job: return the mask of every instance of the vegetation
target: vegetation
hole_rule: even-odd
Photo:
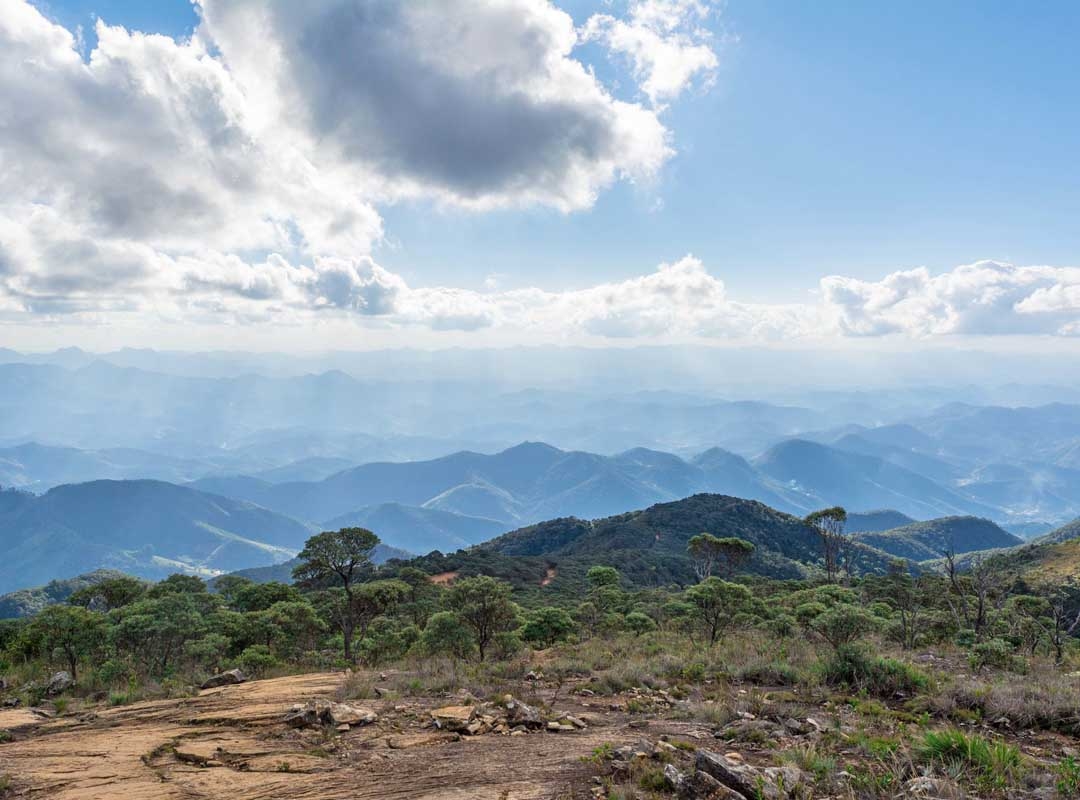
[[[825,729],[814,742],[776,756],[776,763],[793,764],[822,785],[821,794],[840,792],[831,782],[842,768],[852,777],[843,797],[896,796],[902,783],[928,771],[988,796],[1006,796],[1031,775],[1029,757],[1006,737],[1023,730],[1080,735],[1080,691],[1068,676],[1080,663],[1073,621],[1080,617],[1080,592],[1029,585],[1014,573],[993,570],[913,573],[899,560],[881,573],[849,571],[841,542],[829,582],[825,537],[795,519],[790,523],[823,550],[807,552],[808,570],[796,579],[740,572],[754,567],[762,549],[743,537],[690,534],[682,540],[705,576],[699,581],[642,584],[601,559],[570,576],[577,593],[537,590],[552,564],[516,584],[492,575],[424,571],[452,559],[438,554],[409,562],[371,563],[378,536],[365,529],[350,528],[313,535],[299,557],[294,585],[224,575],[211,588],[197,577],[177,574],[155,584],[114,575],[71,593],[66,602],[0,626],[0,673],[22,702],[39,703],[52,672],[65,669],[76,683],[54,707],[62,713],[96,695],[118,705],[144,697],[185,694],[212,674],[235,667],[256,676],[335,668],[397,665],[401,680],[379,690],[403,695],[466,690],[476,697],[502,695],[508,675],[521,679],[530,663],[537,663],[558,691],[566,683],[599,695],[622,695],[629,714],[663,714],[711,725],[720,738],[766,747],[775,735],[739,720],[801,720],[846,708],[843,735]],[[658,519],[630,515],[607,524],[629,544],[658,525]],[[660,766],[635,766],[633,791],[666,792]],[[1044,770],[1054,786],[1075,787],[1079,770],[1064,757]],[[832,536],[844,536],[836,509],[811,521]],[[496,547],[466,551],[463,557],[531,558],[503,556]],[[372,687],[353,680],[347,696],[371,697]],[[593,536],[586,530],[568,540],[571,545]],[[512,546],[525,547],[530,537],[519,534]]]

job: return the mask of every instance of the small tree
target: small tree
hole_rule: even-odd
[[[565,639],[574,632],[576,626],[571,616],[564,609],[552,607],[544,607],[531,613],[521,631],[521,637],[524,641],[540,645],[542,647],[548,647],[557,642]]]
[[[741,622],[740,616],[749,611],[752,605],[753,597],[749,589],[742,585],[726,581],[716,577],[711,577],[686,590],[686,598],[693,607],[695,615],[711,645],[722,639]]]
[[[866,634],[877,628],[878,622],[870,612],[856,605],[842,603],[836,605],[814,618],[811,624],[813,630],[834,648],[838,653]]]
[[[28,626],[27,635],[48,658],[55,653],[60,654],[73,680],[78,680],[78,665],[80,661],[98,650],[104,641],[105,619],[103,615],[77,606],[50,605],[35,616]]]
[[[420,639],[424,651],[432,656],[442,655],[462,659],[466,658],[476,649],[476,640],[470,627],[455,612],[442,611],[431,615]]]
[[[352,640],[357,621],[354,615],[354,586],[365,571],[371,567],[372,553],[380,540],[372,531],[362,528],[343,528],[335,532],[323,532],[308,539],[298,558],[302,562],[293,569],[293,577],[300,582],[311,586],[338,583],[345,596],[331,606],[333,617],[343,636],[343,650],[346,661],[353,661]]]
[[[838,575],[841,559],[850,543],[845,531],[847,513],[844,508],[838,506],[813,512],[805,518],[805,522],[815,529],[819,537],[828,581],[834,583]],[[850,573],[850,557],[847,562]]]
[[[479,576],[456,581],[445,596],[446,607],[453,611],[473,630],[481,662],[485,657],[487,648],[497,633],[513,627],[516,617],[516,610],[511,600],[511,585],[488,576]]]
[[[711,577],[715,568],[719,576],[726,579],[731,577],[739,567],[747,561],[753,552],[755,545],[742,539],[731,537],[719,538],[708,533],[702,533],[691,538],[688,544],[688,552],[694,564],[695,573],[699,582]]]
[[[108,611],[125,606],[141,598],[146,592],[147,584],[139,579],[127,576],[120,576],[115,578],[110,578],[95,584],[81,588],[72,594],[68,599],[68,603],[99,611]]]
[[[635,610],[627,614],[625,622],[626,628],[636,636],[655,630],[657,626],[654,620],[648,615],[643,612]]]

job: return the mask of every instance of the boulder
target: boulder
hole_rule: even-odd
[[[806,775],[794,766],[758,768],[739,762],[728,756],[705,750],[698,750],[695,761],[695,769],[709,774],[723,785],[745,797],[756,797],[768,800],[783,800],[798,793],[806,782]]]
[[[744,795],[726,786],[708,773],[701,770],[697,770],[688,776],[683,776],[676,789],[677,795],[680,800],[748,800]],[[664,779],[668,778],[666,769]]]
[[[328,711],[329,723],[337,725],[366,725],[377,721],[378,717],[376,713],[369,709],[342,703],[330,702]]]
[[[218,674],[211,677],[202,683],[200,689],[208,689],[231,685],[239,684],[248,680],[241,670],[237,669],[233,669]]]
[[[314,700],[304,704],[296,704],[286,713],[284,720],[290,727],[299,728],[326,726],[350,726],[370,724],[378,720],[377,714],[369,709],[325,700]]]
[[[52,675],[46,687],[45,691],[46,695],[53,696],[58,695],[69,689],[74,685],[74,681],[70,673],[66,671],[59,671]]]
[[[435,726],[440,729],[457,732],[465,732],[476,716],[476,706],[447,706],[431,711],[431,713]]]
[[[523,726],[529,728],[541,728],[544,724],[539,710],[509,696],[505,703],[507,722],[511,727]]]

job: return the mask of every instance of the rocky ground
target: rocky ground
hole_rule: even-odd
[[[733,690],[724,702],[676,697],[664,690],[639,687],[600,697],[583,685],[565,685],[533,672],[487,697],[400,688],[417,682],[407,673],[323,673],[230,684],[204,689],[196,696],[109,708],[104,706],[13,708],[0,709],[0,777],[0,796],[59,800],[213,798],[233,800],[295,798],[490,798],[499,800],[675,797],[691,800],[699,798],[924,797],[1064,797],[1051,771],[1063,754],[1075,753],[1076,740],[1056,734],[1021,731],[1006,735],[1030,763],[1028,780],[1002,793],[963,793],[959,784],[890,762],[885,739],[868,738],[867,718],[876,737],[926,722],[904,721],[884,707],[823,701],[810,705],[788,691]]]
[[[11,796],[59,800],[209,798],[236,800],[282,798],[490,798],[502,800],[589,797],[596,768],[588,759],[597,747],[628,744],[640,737],[625,713],[591,705],[588,698],[569,696],[544,713],[522,701],[479,703],[473,698],[417,697],[336,702],[346,678],[341,673],[294,676],[203,690],[197,697],[150,702],[48,718],[48,711],[13,709],[0,711],[0,730],[9,731],[10,740],[0,745],[0,772],[11,775]],[[523,696],[533,688],[523,682]],[[367,710],[377,718],[367,723]]]

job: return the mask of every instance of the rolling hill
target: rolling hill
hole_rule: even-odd
[[[585,572],[595,564],[616,566],[629,584],[640,587],[693,583],[696,579],[686,549],[689,539],[704,530],[718,536],[734,536],[754,543],[756,549],[745,570],[753,573],[786,578],[801,578],[814,574],[819,557],[818,534],[799,519],[754,501],[716,494],[698,494],[684,499],[593,521],[571,518],[554,519],[513,531],[476,547],[445,555],[429,555],[409,562],[431,573],[490,574],[509,580],[519,588],[572,594],[583,590]],[[869,548],[861,548],[857,561],[860,570],[881,571],[887,568],[890,557]]]
[[[1022,544],[1024,540],[1007,532],[991,521],[975,517],[954,516],[913,523],[881,532],[855,533],[855,540],[899,558],[915,561],[938,559],[947,551],[958,554],[1012,547]]]
[[[4,531],[0,557],[6,568],[0,573],[0,591],[7,591],[84,573],[97,568],[112,568],[143,577],[157,578],[179,570],[209,575],[225,570],[284,561],[296,553],[313,530],[310,526],[255,505],[159,481],[141,480],[137,481],[98,481],[57,487],[40,496],[12,491],[0,492],[0,530]]]
[[[916,521],[910,517],[897,511],[886,509],[862,512],[848,512],[846,529],[848,533],[870,532],[879,532],[901,527]]]

